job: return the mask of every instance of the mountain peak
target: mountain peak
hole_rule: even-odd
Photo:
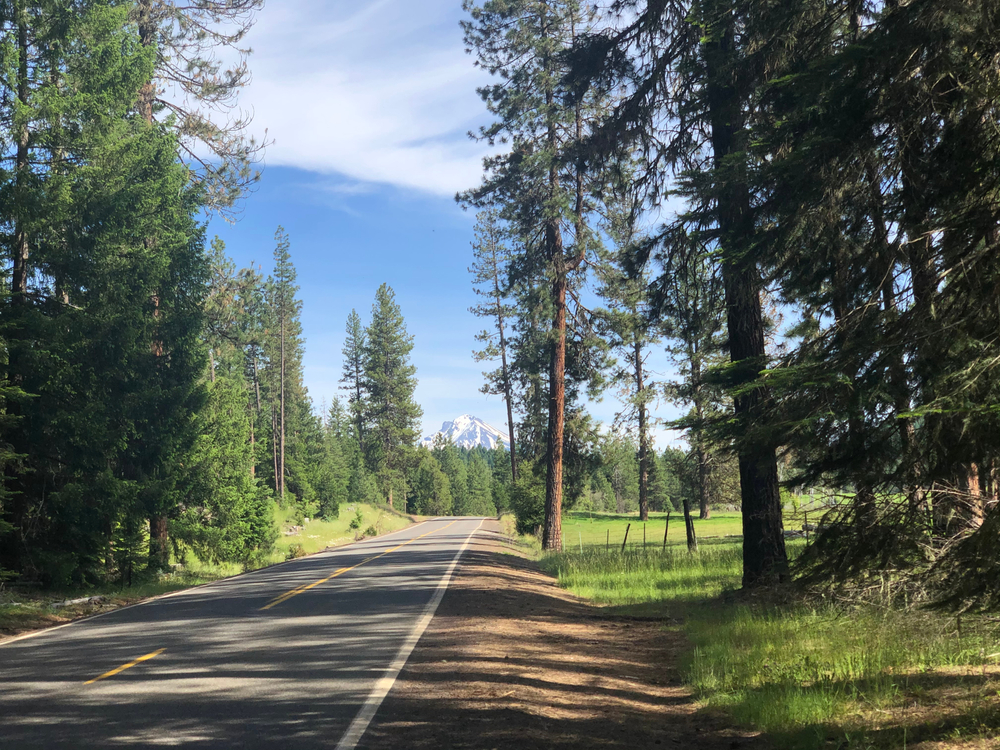
[[[442,435],[459,447],[470,448],[480,446],[492,449],[496,447],[498,443],[505,443],[504,434],[479,418],[469,414],[463,414],[450,421],[445,421],[440,431],[434,435],[426,437],[420,443],[429,448],[433,445],[434,438],[438,435]]]

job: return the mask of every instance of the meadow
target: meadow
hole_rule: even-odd
[[[563,524],[564,548],[579,551],[580,547],[584,549],[621,549],[628,528],[627,549],[662,549],[664,541],[664,532],[667,531],[667,546],[687,544],[682,513],[670,513],[668,526],[666,513],[650,513],[648,521],[642,523],[636,514],[616,514],[572,511],[564,515]],[[706,520],[694,519],[694,525],[699,543],[717,543],[742,533],[741,514],[732,512],[719,512]]]
[[[991,747],[1000,730],[1000,620],[982,617],[944,615],[918,607],[900,608],[895,601],[870,601],[864,605],[788,590],[751,601],[740,594],[741,541],[726,537],[690,555],[683,546],[683,523],[675,536],[672,521],[666,552],[660,544],[621,549],[621,541],[609,551],[596,541],[598,520],[570,515],[565,519],[566,552],[545,556],[542,563],[568,590],[606,606],[617,615],[661,618],[684,631],[691,648],[684,661],[684,677],[709,712],[722,713],[735,722],[767,733],[777,747],[799,750],[826,748],[852,749],[925,747]],[[729,514],[718,514],[716,530],[737,523]],[[792,558],[803,548],[805,540],[788,541]]]

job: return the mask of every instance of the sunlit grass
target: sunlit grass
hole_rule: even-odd
[[[667,524],[667,514],[651,513],[648,522],[639,521],[638,514],[626,515],[580,512],[568,512],[563,519],[563,536],[565,549],[578,551],[581,543],[584,549],[621,549],[628,528],[627,549],[633,550],[645,547],[649,551],[662,548]],[[707,543],[723,542],[728,537],[742,534],[742,521],[739,513],[721,512],[706,520],[693,519],[697,538]],[[685,528],[682,514],[675,512],[670,514],[667,546],[686,544]]]
[[[292,546],[300,545],[304,554],[311,554],[329,547],[350,543],[365,532],[373,530],[380,534],[389,533],[403,528],[413,523],[408,517],[391,512],[387,509],[360,503],[348,503],[341,507],[338,517],[330,520],[310,519],[308,523],[295,524],[293,509],[278,510],[276,514],[281,534],[277,541],[271,558],[272,562],[286,560]],[[302,525],[302,529],[293,534],[285,534],[294,525]],[[350,528],[359,512],[361,516],[356,528]]]
[[[784,601],[768,596],[758,603],[733,594],[741,584],[741,548],[738,542],[705,547],[691,556],[682,548],[611,553],[593,548],[546,556],[542,562],[569,590],[626,614],[645,614],[680,619],[691,648],[684,661],[685,678],[707,707],[727,713],[737,723],[769,733],[778,746],[790,748],[901,748],[922,739],[995,737],[1000,730],[1000,622],[984,618],[957,618],[920,610],[903,610],[797,598]],[[793,555],[802,547],[797,540],[789,546]]]

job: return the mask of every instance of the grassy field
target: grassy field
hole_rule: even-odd
[[[641,522],[637,514],[623,515],[571,511],[564,516],[563,523],[564,548],[578,551],[582,542],[583,549],[621,549],[627,527],[628,531],[627,549],[639,549],[643,547],[644,530],[647,550],[661,549],[667,524],[667,515],[660,513],[651,513],[648,522]],[[739,513],[714,513],[709,520],[693,519],[698,540],[709,544],[718,543],[733,535],[742,535],[742,521]],[[686,540],[683,516],[677,512],[670,514],[667,545],[686,545]]]
[[[585,535],[583,555],[567,543],[567,552],[543,558],[543,563],[569,590],[609,606],[621,614],[679,618],[691,645],[686,664],[686,678],[708,710],[726,713],[733,721],[768,733],[778,747],[800,750],[831,748],[858,750],[876,748],[949,747],[994,747],[1000,732],[1000,621],[981,618],[945,616],[922,610],[901,611],[887,606],[852,607],[819,601],[749,603],[732,593],[740,586],[741,549],[738,541],[706,546],[695,556],[674,545],[665,553],[653,549],[606,553],[599,545],[588,548]],[[797,540],[789,546],[793,555],[803,544]]]
[[[147,598],[206,583],[240,573],[243,567],[235,564],[210,565],[200,561],[189,551],[184,566],[162,575],[156,581],[146,581],[130,586],[113,584],[85,589],[49,590],[28,589],[17,587],[0,588],[0,637],[25,631],[59,624],[137,602]],[[275,563],[351,542],[363,534],[367,536],[389,533],[413,523],[409,517],[365,504],[349,504],[341,508],[340,517],[331,521],[312,519],[307,523],[296,524],[292,509],[276,509],[276,521],[280,534],[269,562]],[[51,606],[65,601],[86,597],[101,597],[101,601],[83,602],[62,607]]]

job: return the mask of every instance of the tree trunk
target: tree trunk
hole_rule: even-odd
[[[252,449],[251,476],[255,478],[256,474],[255,430],[255,425],[256,419],[259,415],[261,407],[261,401],[257,359],[254,353],[252,360],[253,383],[255,396],[255,408],[254,412],[251,416],[251,445]]]
[[[143,46],[148,47],[155,44],[156,28],[152,15],[152,0],[138,0],[136,7],[137,25],[140,42]],[[153,80],[145,81],[140,90],[138,102],[139,112],[147,124],[152,124],[153,118],[153,104],[155,96],[155,89]]]
[[[279,502],[284,506],[285,484],[285,368],[285,329],[284,310],[281,314],[280,339],[280,384],[279,388],[280,410],[280,445],[278,463],[278,478],[277,482],[279,498]]]
[[[11,289],[13,303],[21,305],[26,304],[29,244],[25,225],[26,211],[24,192],[27,188],[27,178],[30,167],[29,160],[29,126],[26,120],[18,123],[16,139],[17,143],[15,167],[16,213],[14,223],[13,263]],[[17,95],[19,104],[27,111],[29,96],[28,29],[27,11],[23,0],[16,4],[18,56]]]
[[[276,412],[272,401],[271,408],[272,434],[272,446],[273,468],[276,495],[280,494],[278,484],[279,478],[278,465],[278,441],[277,436],[278,430]]]
[[[694,431],[695,453],[697,464],[697,472],[699,511],[700,519],[707,520],[711,517],[709,491],[709,457],[705,445],[702,426],[705,413],[705,395],[701,375],[701,359],[695,347],[689,347],[689,354],[695,411],[698,424]]]
[[[517,467],[512,402],[513,396],[507,361],[506,344],[504,322],[496,263],[494,263],[494,277],[495,291],[498,314],[498,328],[500,344],[501,364],[501,370],[504,386],[504,398],[506,403],[512,483],[517,483]]]
[[[639,474],[639,500],[640,520],[644,522],[648,520],[649,510],[648,488],[649,470],[648,431],[646,405],[643,399],[645,391],[642,355],[642,346],[637,334],[634,343],[636,392],[639,397],[638,410],[638,423],[639,441],[638,452]]]
[[[559,550],[561,545],[561,522],[563,470],[563,446],[565,422],[565,403],[566,299],[567,281],[562,262],[561,242],[558,236],[558,227],[553,228],[550,223],[547,233],[556,232],[556,239],[549,238],[551,243],[560,246],[556,262],[556,277],[553,283],[553,299],[555,306],[553,325],[555,340],[552,345],[550,368],[548,415],[546,500],[543,545],[545,550]]]
[[[707,102],[711,124],[714,167],[723,182],[718,194],[716,210],[722,248],[722,265],[731,360],[736,365],[737,377],[745,383],[755,380],[766,365],[766,356],[759,273],[754,261],[746,257],[753,233],[749,191],[745,176],[733,174],[732,155],[742,148],[734,142],[744,129],[742,104],[735,85],[738,63],[734,54],[735,34],[733,14],[724,10],[719,17],[719,27],[704,45],[707,70]],[[788,563],[784,540],[775,446],[744,440],[738,448],[743,524],[743,587],[748,588],[768,585],[787,579]],[[756,387],[734,399],[736,421],[751,427],[769,396],[765,387]]]
[[[169,566],[169,542],[167,518],[157,514],[151,514],[149,521],[149,567],[155,570],[166,570]]]
[[[552,329],[554,336],[550,358],[547,446],[546,451],[547,476],[546,481],[545,524],[543,536],[543,549],[550,550],[561,550],[561,522],[563,479],[563,458],[565,419],[565,381],[567,272],[559,217],[549,215],[545,221],[545,242],[552,273],[552,302],[554,306]],[[549,197],[554,199],[559,193],[560,183],[556,158],[558,140],[557,127],[552,114],[548,115],[546,138],[551,160],[548,177]],[[553,113],[555,94],[550,87],[545,96],[548,113]],[[548,37],[547,19],[543,18],[542,37]],[[546,60],[544,67],[551,73],[551,60]],[[547,207],[550,212],[556,209]]]

